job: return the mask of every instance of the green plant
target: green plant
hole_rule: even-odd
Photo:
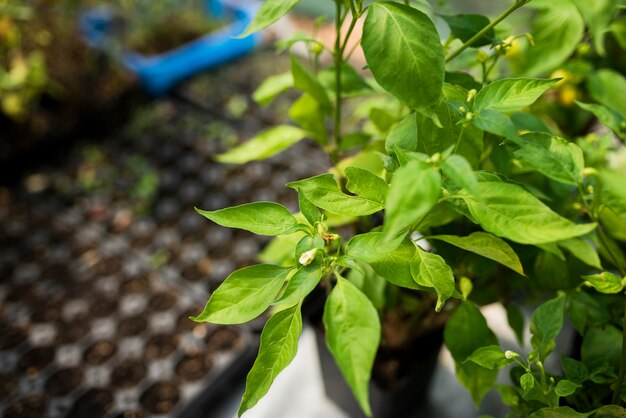
[[[262,257],[272,262],[234,271],[214,293],[196,321],[229,324],[247,322],[272,307],[272,314],[262,333],[259,355],[249,375],[239,414],[251,408],[266,393],[277,374],[293,359],[302,325],[300,309],[305,297],[319,285],[328,292],[323,318],[327,345],[364,412],[369,413],[368,382],[389,312],[402,312],[412,326],[411,333],[448,318],[444,340],[457,364],[457,376],[478,404],[490,389],[497,387],[506,403],[523,416],[618,416],[623,413],[625,356],[624,297],[626,218],[626,172],[620,160],[624,147],[612,135],[580,130],[569,140],[548,106],[560,80],[538,77],[563,67],[581,43],[586,24],[594,40],[593,55],[603,56],[604,37],[621,11],[617,3],[607,0],[591,14],[585,2],[567,0],[531,2],[538,9],[532,34],[499,30],[499,23],[531,0],[518,0],[493,21],[481,15],[445,15],[451,34],[443,43],[429,15],[435,15],[426,2],[406,2],[335,0],[337,39],[330,50],[316,39],[300,35],[282,44],[304,43],[309,53],[308,64],[293,55],[291,73],[271,77],[255,93],[255,100],[265,105],[291,86],[303,94],[290,108],[290,117],[298,126],[278,125],[217,158],[219,162],[242,163],[272,156],[308,136],[316,140],[336,162],[330,173],[288,183],[299,195],[300,213],[294,215],[278,203],[258,202],[199,214],[221,225],[278,237]],[[579,104],[622,138],[623,134],[623,95],[614,93],[625,81],[619,73],[597,67],[590,60],[589,97],[596,103]],[[532,353],[524,360],[517,353],[503,352],[477,306],[499,300],[506,306],[511,326],[522,339],[524,322],[519,305],[550,299],[532,313]],[[571,376],[584,368],[571,360],[564,360],[565,379],[542,368],[567,314],[582,336],[582,356],[589,373]],[[263,29],[287,13],[298,1],[266,1],[246,33]],[[359,20],[364,19],[361,44],[372,79],[366,79],[349,64],[348,42]],[[495,386],[498,369],[514,362],[514,386]],[[353,104],[362,118],[348,132],[343,108]],[[601,356],[596,346],[611,343],[611,356]],[[336,226],[353,225],[351,234],[338,235]],[[328,51],[333,65],[324,68],[321,57]],[[606,297],[587,290],[588,283],[602,293],[615,294]],[[513,78],[501,76],[507,71],[519,75]]]

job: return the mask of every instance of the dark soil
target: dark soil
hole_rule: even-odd
[[[160,292],[162,293],[157,293],[152,296],[148,304],[150,311],[165,311],[169,309],[175,305],[178,299],[178,297],[173,293]]]
[[[79,386],[83,379],[83,374],[78,368],[72,368],[68,369],[63,369],[59,370],[49,377],[46,383],[45,388],[47,393],[52,396],[63,396],[69,394]]]
[[[157,358],[162,358],[166,357],[170,355],[176,350],[177,346],[177,337],[173,335],[165,334],[157,335],[150,338],[147,343],[146,350],[146,358],[152,359]]]
[[[204,354],[196,354],[192,355],[190,354],[183,357],[176,367],[176,372],[183,380],[190,381],[198,380],[205,376],[213,366],[213,361],[212,356]]]
[[[14,394],[17,388],[19,383],[19,379],[15,375],[6,373],[0,373],[0,401],[7,399]]]
[[[207,348],[211,351],[226,351],[238,346],[241,342],[241,336],[238,331],[232,328],[223,326],[225,327],[220,327],[208,336],[206,339]]]
[[[66,344],[79,342],[81,340],[89,333],[89,327],[86,323],[78,321],[66,322],[60,322],[58,327],[57,342],[61,344]]]
[[[36,395],[32,395],[20,399],[15,402],[5,411],[4,416],[6,418],[43,418],[46,416],[45,405],[45,400],[42,396]]]
[[[148,372],[145,363],[141,360],[124,360],[113,370],[111,379],[114,387],[127,388],[133,387],[140,383]]]
[[[91,365],[98,365],[102,364],[106,362],[113,357],[117,350],[116,345],[112,342],[104,340],[105,341],[99,341],[95,343],[86,350],[84,354],[84,358],[85,362]]]
[[[178,402],[180,398],[180,393],[177,385],[171,382],[157,382],[149,387],[143,394],[140,400],[142,405],[151,412],[155,414],[164,414],[172,410]]]
[[[79,398],[74,404],[72,410],[68,413],[68,418],[101,418],[111,411],[113,407],[114,401],[113,395],[110,391],[102,389],[91,389]]]
[[[19,368],[29,374],[36,374],[47,366],[53,361],[55,353],[55,347],[38,347],[32,349],[24,354],[20,359],[18,363]]]
[[[138,336],[145,332],[147,328],[147,320],[141,316],[133,316],[122,320],[119,325],[118,330],[119,335],[125,337],[134,336]]]
[[[16,347],[26,340],[27,336],[26,331],[23,329],[0,323],[0,350],[7,350]]]

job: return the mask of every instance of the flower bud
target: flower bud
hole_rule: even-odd
[[[304,266],[307,266],[311,264],[315,258],[318,250],[318,248],[314,248],[314,249],[302,253],[298,261]]]
[[[517,358],[515,357],[520,357],[519,354],[510,350],[508,350],[503,354],[505,354],[505,358],[510,359]]]
[[[468,91],[467,101],[468,103],[472,102],[475,97],[477,93],[477,91],[476,89],[472,89]]]

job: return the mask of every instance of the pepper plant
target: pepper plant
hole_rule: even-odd
[[[308,60],[291,55],[291,73],[275,75],[262,84],[253,97],[264,105],[290,87],[302,93],[288,111],[294,124],[275,126],[217,158],[224,163],[243,163],[272,156],[306,137],[313,138],[336,163],[330,172],[286,184],[298,193],[300,212],[295,214],[276,202],[255,202],[219,210],[198,212],[217,224],[277,237],[265,259],[274,261],[237,270],[213,293],[203,312],[192,320],[232,325],[249,321],[270,309],[271,315],[262,332],[258,357],[248,376],[239,415],[253,407],[267,392],[275,376],[293,360],[302,326],[301,308],[305,299],[317,286],[326,290],[323,324],[327,345],[364,412],[369,414],[368,385],[388,311],[414,312],[409,318],[418,328],[447,319],[445,342],[456,363],[458,377],[478,404],[490,389],[498,389],[505,403],[521,416],[619,416],[626,393],[623,383],[626,364],[624,309],[626,218],[626,165],[610,163],[623,153],[624,95],[611,91],[625,79],[615,71],[597,69],[589,82],[591,94],[577,105],[611,129],[569,138],[544,108],[565,80],[545,76],[565,65],[581,42],[592,48],[582,34],[587,26],[597,55],[607,54],[601,38],[610,33],[619,38],[620,2],[601,0],[597,9],[577,0],[517,0],[495,20],[479,15],[439,13],[424,2],[335,0],[336,41],[329,49],[314,37],[299,35],[283,43],[286,49],[299,42],[307,46]],[[532,352],[527,356],[501,350],[478,307],[496,301],[504,303],[511,326],[522,340],[524,321],[520,305],[548,300],[535,310],[530,323]],[[582,336],[581,358],[562,358],[564,375],[544,369],[545,359],[552,353],[565,316]],[[244,35],[264,29],[288,13],[298,0],[267,0]],[[526,4],[538,8],[532,33],[502,30],[500,23]],[[350,42],[359,20],[363,20],[361,43],[370,77],[350,66]],[[496,386],[497,369],[512,364],[512,386]],[[451,33],[443,42],[432,19],[446,23]],[[561,42],[558,51],[545,51],[554,36]],[[338,234],[338,225],[355,225],[350,234]],[[361,119],[349,129],[346,119]],[[333,59],[331,65],[324,65],[325,54]]]

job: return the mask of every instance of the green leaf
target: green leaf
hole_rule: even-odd
[[[525,397],[531,392],[535,385],[535,380],[533,375],[529,372],[527,372],[520,377],[520,385],[523,391],[523,396]]]
[[[599,121],[614,132],[618,136],[623,139],[626,139],[626,127],[625,125],[626,119],[616,111],[602,105],[582,103],[577,101],[577,105],[583,109],[591,113],[598,118]]]
[[[588,368],[583,362],[570,358],[564,357],[561,361],[561,365],[567,379],[575,383],[581,383],[586,380],[589,374]]]
[[[575,257],[586,264],[599,270],[602,270],[601,262],[596,249],[588,242],[580,238],[574,238],[558,242],[557,244],[569,252]]]
[[[372,92],[372,88],[360,74],[350,65],[344,62],[341,66],[341,97],[358,97]],[[319,74],[319,78],[320,82],[328,92],[336,92],[336,79],[335,66],[333,65],[322,70]]]
[[[261,30],[271,25],[287,14],[300,0],[265,0],[262,4],[259,10],[244,32],[240,37],[244,37]]]
[[[515,126],[510,117],[498,111],[491,109],[485,109],[478,113],[476,117],[472,121],[474,126],[484,131],[515,141],[519,139]]]
[[[528,78],[511,78],[509,79],[500,79],[482,88],[475,97],[474,107],[474,111],[478,112],[485,109],[491,109],[503,112],[511,112],[518,111],[532,104],[546,91],[559,80],[551,80]]]
[[[609,207],[614,212],[622,218],[626,218],[626,187],[623,186],[626,184],[626,175],[615,171],[605,170],[598,173],[598,177],[601,183],[599,193],[601,199],[601,203]]]
[[[436,308],[437,313],[442,309],[444,304],[455,292],[455,280],[452,270],[441,256],[427,252],[417,246],[417,250],[411,264],[411,272],[414,279],[418,285],[429,288],[434,288],[438,297]]]
[[[328,139],[328,133],[326,129],[324,112],[318,102],[313,97],[306,93],[295,101],[289,109],[289,117],[305,130],[319,143],[323,145],[327,143]]]
[[[479,201],[468,194],[462,192],[458,196],[464,200],[471,214],[486,231],[522,244],[539,244],[563,240],[586,234],[595,229],[596,224],[575,224],[560,216],[519,185],[502,182],[487,181],[478,183],[478,193],[483,199]]]
[[[277,305],[288,306],[301,302],[318,284],[322,278],[323,272],[322,266],[318,262],[314,262],[307,266],[301,266],[297,272],[290,278],[286,288],[279,300],[276,303]]]
[[[622,279],[614,274],[609,272],[603,272],[598,274],[584,276],[582,278],[586,280],[585,284],[594,288],[600,293],[609,294],[614,294],[622,292],[624,288],[624,284]]]
[[[325,174],[294,182],[288,183],[287,186],[295,189],[298,193],[303,195],[313,204],[318,207],[339,215],[348,216],[365,216],[379,211],[383,209],[383,205],[379,202],[360,196],[351,196],[344,193],[340,190],[334,177],[332,174]]]
[[[513,359],[507,359],[504,353],[498,345],[490,345],[488,346],[480,347],[471,354],[465,361],[466,362],[470,361],[490,370],[498,370],[513,362]]]
[[[455,153],[463,156],[472,166],[476,166],[480,160],[483,150],[483,134],[481,130],[471,125],[467,125],[463,128],[461,117],[443,101],[437,108],[436,115],[443,127],[438,127],[432,119],[421,115],[416,115],[416,124],[417,146],[416,151],[429,155],[437,153],[442,153],[451,147],[456,147]]]
[[[541,361],[544,361],[549,354],[554,350],[556,344],[555,339],[561,330],[563,325],[565,302],[565,297],[558,297],[545,302],[536,309],[531,318],[530,331],[532,335],[531,342],[532,347],[537,353]]]
[[[404,150],[411,151],[417,151],[417,132],[416,117],[415,113],[411,113],[399,122],[391,131],[387,137],[385,143],[385,149],[389,155],[394,155],[395,153],[394,147],[398,147]]]
[[[585,413],[581,413],[577,412],[570,407],[564,406],[565,407],[543,408],[535,412],[528,416],[528,418],[586,418],[590,416],[592,412]]]
[[[555,389],[558,396],[564,397],[569,396],[576,392],[576,391],[581,385],[565,379],[559,381]]]
[[[618,418],[626,416],[626,408],[616,405],[605,405],[598,409],[595,414],[593,418]],[[623,394],[622,397],[623,400]]]
[[[294,87],[307,93],[317,101],[323,109],[329,111],[332,107],[331,102],[325,90],[315,75],[311,72],[303,65],[300,62],[293,54],[291,57],[291,67],[294,83]]]
[[[370,171],[361,168],[349,166],[345,168],[344,172],[347,180],[346,188],[353,193],[384,205],[389,186],[383,179]]]
[[[423,169],[421,164],[416,161],[411,161],[397,170],[394,174],[386,200],[384,230],[388,236],[394,235],[415,223],[426,215],[438,201],[440,191],[441,181],[439,173],[433,169]]]
[[[519,258],[512,248],[503,240],[491,234],[481,231],[477,231],[465,237],[461,237],[450,235],[446,235],[430,236],[429,239],[433,239],[443,241],[455,246],[482,256],[497,262],[507,267],[521,275],[525,275]]]
[[[393,2],[375,2],[370,6],[364,25],[361,44],[363,48],[368,66],[377,82],[385,89],[412,108],[426,111],[439,101],[443,84],[445,62],[443,48],[433,22],[423,13],[414,8]]]
[[[623,92],[626,91],[626,78],[618,72],[607,69],[601,69],[590,76],[588,80],[587,86],[592,97],[595,101],[619,113],[622,117],[626,118],[626,98]]]
[[[478,349],[486,345],[497,345],[498,341],[493,333],[488,327],[485,319],[477,307],[469,302],[465,302],[455,311],[447,322],[444,334],[445,343],[456,363],[457,377],[462,384],[469,390],[475,403],[478,404],[495,383],[498,374],[497,370],[490,370],[471,362],[463,363]]]
[[[476,176],[469,162],[463,157],[459,155],[452,155],[445,160],[441,166],[441,169],[446,176],[459,186],[466,189],[470,194],[476,194],[477,184]]]
[[[381,327],[377,311],[368,298],[349,281],[339,277],[336,285],[329,296],[325,306],[323,320],[326,331],[326,340],[329,348],[349,386],[352,390],[360,406],[367,415],[371,415],[368,392],[369,383],[371,372],[381,336]]]
[[[298,193],[298,198],[300,210],[302,214],[313,227],[317,222],[321,222],[323,218],[321,213],[314,204],[309,201],[302,193]]]
[[[297,244],[295,250],[295,260],[299,260],[300,256],[305,252],[315,249],[323,249],[325,245],[324,239],[319,235],[307,235],[303,237]]]
[[[279,125],[262,132],[256,136],[240,145],[226,152],[215,157],[216,160],[223,163],[242,164],[255,160],[260,160],[268,158],[285,150],[306,137],[306,132],[296,127],[288,125]]]
[[[196,317],[190,318],[197,322],[209,322],[219,324],[235,324],[247,322],[255,318],[261,314],[273,303],[285,280],[292,268],[261,264],[243,268],[230,274],[211,296],[202,313]]]
[[[372,232],[364,234],[358,235],[351,239],[346,248],[346,255],[357,260],[368,263],[376,273],[391,283],[401,287],[415,289],[419,289],[411,274],[411,263],[416,251],[415,245],[408,239],[404,238],[405,234],[400,235],[391,240],[385,240],[385,235],[380,232]]]
[[[530,46],[523,59],[524,73],[536,75],[548,73],[558,67],[573,53],[584,34],[584,22],[576,7],[571,2],[555,2],[547,8],[541,11],[530,32],[533,36],[535,46]]]
[[[246,389],[238,413],[239,418],[246,411],[252,408],[268,391],[277,375],[292,361],[296,354],[298,346],[298,340],[302,330],[302,321],[299,304],[276,313],[266,322],[261,335],[259,353],[246,379]]]
[[[546,176],[554,180],[567,184],[576,185],[581,183],[582,179],[582,171],[584,168],[584,159],[582,150],[575,144],[564,139],[544,133],[529,133],[522,136],[520,140],[514,142],[521,147],[514,154],[526,164],[533,167]]]
[[[253,93],[252,97],[255,102],[262,106],[269,106],[277,96],[293,86],[293,77],[290,71],[289,72],[271,76],[265,79],[257,89]]]
[[[254,233],[258,235],[266,235],[271,236],[291,233],[297,231],[298,222],[291,214],[288,209],[278,203],[270,202],[255,202],[214,211],[207,211],[196,209],[199,214],[220,225],[226,227],[243,229]]]
[[[490,24],[489,20],[486,16],[475,14],[460,14],[451,16],[441,15],[441,16],[449,26],[452,34],[463,42],[466,42],[480,32],[484,28]],[[471,47],[478,47],[491,44],[495,39],[495,33],[494,29],[490,29],[473,43]]]

